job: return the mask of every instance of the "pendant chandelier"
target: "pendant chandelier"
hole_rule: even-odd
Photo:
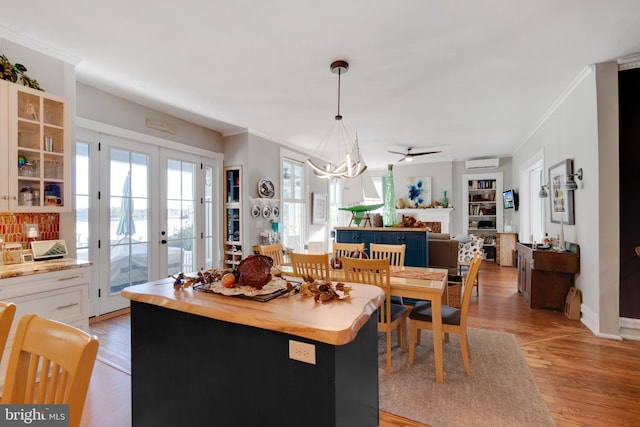
[[[330,142],[337,144],[339,153],[344,152],[344,158],[340,158],[334,163],[328,162],[323,166],[316,165],[311,158],[307,159],[307,163],[312,169],[317,176],[328,179],[335,178],[347,179],[354,178],[362,174],[367,168],[363,161],[360,153],[357,138],[353,143],[342,120],[342,116],[340,113],[340,91],[341,75],[347,71],[349,66],[347,62],[343,60],[336,60],[330,66],[331,72],[338,75],[338,110],[333,124],[320,144],[314,155],[319,152],[323,154]]]

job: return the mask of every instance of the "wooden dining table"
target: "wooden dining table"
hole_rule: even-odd
[[[443,383],[443,354],[442,331],[442,303],[447,300],[447,286],[448,270],[439,268],[411,267],[412,266],[396,267],[392,266],[390,280],[392,296],[411,298],[430,301],[432,306],[434,355],[437,383]],[[332,280],[345,280],[344,269],[330,269],[330,276]],[[284,276],[293,275],[292,265],[275,266]]]

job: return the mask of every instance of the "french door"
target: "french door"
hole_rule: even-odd
[[[99,171],[96,192],[99,196],[96,205],[97,215],[83,215],[88,224],[81,224],[81,218],[77,217],[76,228],[95,232],[98,237],[98,249],[89,250],[88,258],[94,262],[91,294],[90,315],[98,315],[128,307],[130,301],[120,296],[120,291],[126,287],[174,275],[180,272],[191,272],[210,268],[219,264],[220,256],[218,193],[221,162],[217,159],[167,149],[128,139],[106,135],[98,135],[97,161],[93,162]]]

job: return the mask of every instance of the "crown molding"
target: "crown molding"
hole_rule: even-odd
[[[513,152],[515,153],[518,150],[530,139],[532,135],[536,133],[540,128],[548,119],[566,100],[573,92],[587,77],[593,73],[594,66],[590,65],[584,68],[561,94],[552,104],[539,120],[530,132],[522,139]]]
[[[636,55],[635,55],[622,58],[618,59],[618,67],[619,71],[640,68],[640,54]]]
[[[7,27],[0,26],[0,37],[7,40],[35,51],[62,61],[75,66],[79,64],[83,59],[83,58],[52,46],[30,37],[23,34],[17,33],[6,28]]]

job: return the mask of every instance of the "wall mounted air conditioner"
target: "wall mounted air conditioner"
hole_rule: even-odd
[[[489,158],[485,159],[478,159],[468,160],[464,163],[467,170],[490,169],[494,169],[498,168],[499,164],[499,158]]]

